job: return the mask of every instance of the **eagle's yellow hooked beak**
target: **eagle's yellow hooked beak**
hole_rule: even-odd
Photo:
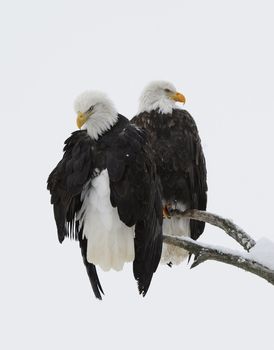
[[[171,95],[171,97],[174,101],[183,103],[183,105],[186,101],[186,99],[184,95],[178,92],[175,92],[177,93]]]
[[[80,112],[78,112],[77,117],[77,122],[76,120],[78,128],[81,129],[81,128],[86,122],[88,118],[84,113]]]

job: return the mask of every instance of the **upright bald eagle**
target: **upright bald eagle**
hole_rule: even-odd
[[[157,167],[158,176],[160,176],[163,190],[163,199],[166,215],[168,217],[168,209],[173,208],[184,210],[188,208],[206,210],[207,197],[206,165],[198,130],[194,120],[186,110],[180,109],[176,106],[176,102],[185,102],[185,97],[176,91],[175,87],[171,83],[163,81],[156,81],[149,84],[144,90],[140,99],[139,114],[132,119],[132,123],[147,130],[152,146]],[[170,235],[189,236],[193,239],[197,240],[204,230],[204,223],[184,218],[179,218],[171,217],[170,219],[166,218],[163,224],[163,232]],[[180,248],[164,244],[162,258],[162,262],[178,264],[189,254]]]
[[[102,92],[87,91],[81,94],[75,101],[75,109],[78,114],[77,124],[82,130],[76,131],[65,141],[64,154],[62,159],[50,174],[48,180],[48,188],[51,194],[51,202],[54,208],[54,213],[60,244],[66,236],[79,240],[83,259],[95,296],[100,299],[103,292],[96,270],[96,265],[106,271],[112,269],[121,270],[125,262],[133,261],[133,270],[140,294],[145,295],[149,287],[153,274],[156,270],[161,257],[162,245],[162,209],[160,185],[156,175],[156,169],[151,149],[148,144],[145,132],[133,125],[123,116],[117,113],[112,103]]]

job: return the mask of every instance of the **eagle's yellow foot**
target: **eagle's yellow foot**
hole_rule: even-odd
[[[169,209],[170,208],[172,207],[168,205],[165,205],[163,208],[163,218],[166,219],[171,219],[171,217]]]

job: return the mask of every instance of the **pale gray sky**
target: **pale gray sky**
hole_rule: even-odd
[[[274,176],[273,157],[274,76],[273,61],[274,6],[272,0],[226,1],[209,0],[175,1],[33,1],[2,1],[0,16],[1,53],[0,82],[2,124],[1,149],[2,238],[0,259],[1,265],[1,349],[126,349],[208,348],[212,349],[251,348],[273,349],[272,345],[273,288],[263,280],[232,267],[214,262],[207,263],[191,271],[185,264],[171,269],[163,266],[158,269],[146,298],[139,297],[130,266],[120,273],[99,273],[106,295],[102,303],[94,299],[77,244],[69,241],[59,246],[45,182],[48,175],[62,155],[63,142],[76,127],[73,106],[74,97],[86,88],[100,89],[108,93],[121,113],[131,118],[137,110],[138,97],[145,84],[154,79],[170,80],[187,98],[186,107],[197,121],[208,165],[209,198],[209,210],[232,219],[256,239],[265,236],[274,240],[273,219]],[[239,247],[221,231],[207,226],[202,241],[234,248]]]

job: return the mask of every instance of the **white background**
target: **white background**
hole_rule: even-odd
[[[273,168],[273,92],[274,78],[273,61],[274,6],[272,0],[186,1],[25,1],[1,2],[1,67],[1,213],[2,217],[0,255],[1,277],[1,338],[1,349],[194,349],[239,349],[273,349],[274,288],[262,279],[229,266],[211,261],[190,271],[186,263],[171,269],[165,266],[159,267],[146,298],[139,297],[130,265],[121,272],[99,273],[106,295],[103,302],[95,301],[80,255],[77,243],[67,241],[59,245],[46,185],[47,176],[62,156],[63,142],[75,128],[74,97],[87,88],[104,90],[113,99],[119,112],[130,118],[137,112],[138,98],[145,84],[154,79],[170,80],[187,98],[186,108],[194,116],[199,128],[207,161],[209,190],[208,210],[230,218],[257,239],[263,236],[273,239]],[[237,245],[221,231],[207,226],[201,241],[238,249]]]

